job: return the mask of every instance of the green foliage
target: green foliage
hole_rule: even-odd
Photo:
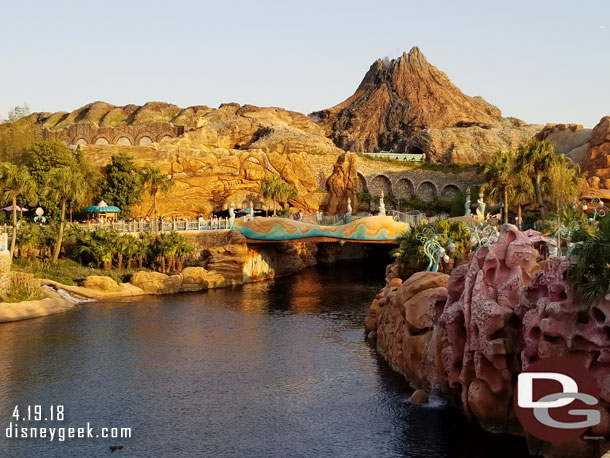
[[[78,192],[79,200],[68,198],[66,202],[69,209],[76,208],[86,203],[92,196],[93,173],[79,148],[74,153],[63,142],[53,140],[35,142],[24,155],[24,162],[28,167],[39,189],[39,204],[45,211],[45,216],[52,221],[58,221],[61,216],[61,201],[57,199],[57,195],[45,188],[50,186],[52,190],[58,188],[50,176],[60,172],[53,172],[54,169],[68,169],[72,172],[74,179],[78,180]]]
[[[454,201],[446,200],[441,200],[437,199],[432,201],[425,201],[416,197],[407,199],[403,198],[398,199],[399,211],[416,210],[421,211],[430,216],[441,213],[450,213]]]
[[[577,262],[569,268],[568,276],[575,289],[580,293],[584,306],[588,308],[598,299],[602,298],[609,293],[610,283],[610,216],[605,216],[599,220],[597,229],[593,235],[589,235],[581,232],[578,236],[582,239],[582,243],[576,246],[571,254],[577,255]]]
[[[13,270],[31,273],[37,278],[42,278],[56,281],[65,285],[74,286],[78,285],[83,281],[85,277],[93,275],[104,275],[112,278],[118,282],[122,282],[129,281],[132,274],[139,270],[144,270],[139,268],[132,268],[116,269],[108,271],[84,266],[73,260],[69,259],[61,259],[56,263],[38,259],[33,261],[29,261],[20,259],[15,259],[13,263]]]
[[[38,280],[34,279],[34,276],[30,273],[14,271],[9,274],[9,282],[6,295],[0,298],[5,302],[16,302],[40,300],[46,298]]]
[[[112,156],[111,163],[107,165],[105,169],[106,175],[105,179],[100,180],[99,192],[101,198],[110,205],[118,206],[125,217],[131,216],[132,207],[140,200],[143,190],[142,183],[142,179],[132,157],[124,153]]]
[[[476,171],[480,168],[480,164],[461,164],[457,163],[447,164],[437,164],[429,162],[417,162],[403,161],[395,159],[382,157],[374,157],[365,155],[361,153],[357,153],[358,157],[363,160],[367,161],[384,162],[399,166],[404,169],[415,169],[435,171],[445,173],[459,174],[470,171]]]
[[[422,270],[428,265],[428,258],[425,256],[422,242],[416,237],[425,231],[434,234],[445,234],[456,246],[455,252],[450,254],[457,264],[461,262],[466,258],[470,251],[470,230],[465,222],[446,219],[418,225],[405,232],[401,233],[397,239],[399,246],[393,250],[392,255],[396,258],[395,262],[403,268],[417,270]],[[438,238],[439,243],[447,250],[448,241],[444,238]]]
[[[286,203],[291,199],[297,198],[297,192],[294,187],[286,182],[278,175],[275,174],[270,177],[265,177],[261,182],[260,194],[266,199],[272,200],[274,205],[274,216],[277,212],[276,205],[277,202]]]

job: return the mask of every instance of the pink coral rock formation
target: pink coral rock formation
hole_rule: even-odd
[[[468,263],[455,267],[450,276],[440,273],[418,272],[403,282],[398,278],[393,278],[372,302],[367,321],[367,331],[376,337],[377,351],[394,369],[403,374],[412,386],[443,394],[457,403],[468,416],[489,431],[524,434],[513,410],[513,393],[517,375],[530,364],[541,358],[560,355],[576,357],[593,373],[601,389],[602,423],[587,433],[605,438],[594,442],[581,439],[560,444],[548,444],[529,437],[528,442],[533,453],[551,457],[572,456],[597,457],[610,447],[610,384],[610,302],[604,299],[597,302],[588,310],[579,302],[567,280],[568,258],[559,258],[548,261],[542,270],[537,261],[538,254],[527,237],[512,225],[504,225],[497,243],[479,249]]]

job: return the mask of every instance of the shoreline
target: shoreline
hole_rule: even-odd
[[[76,302],[73,303],[67,300],[56,291],[45,289],[46,298],[32,301],[26,301],[11,303],[8,302],[0,303],[0,323],[5,323],[26,320],[74,310],[80,307],[80,304]]]

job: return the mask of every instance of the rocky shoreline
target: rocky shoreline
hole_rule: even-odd
[[[594,304],[583,318],[581,305],[566,280],[568,260],[561,258],[551,259],[544,265],[537,263],[537,254],[526,236],[511,225],[504,225],[499,240],[495,245],[480,248],[469,263],[456,267],[451,274],[419,272],[403,281],[399,278],[391,278],[372,303],[365,323],[368,339],[376,345],[377,352],[415,388],[420,388],[440,395],[458,405],[470,419],[488,431],[526,435],[531,454],[549,457],[599,457],[610,449],[610,368],[604,361],[610,350],[610,301],[603,299]],[[552,356],[568,356],[576,358],[592,373],[601,389],[600,401],[601,423],[583,434],[602,438],[598,440],[587,440],[583,437],[563,443],[546,443],[525,434],[514,413],[512,398],[517,375],[535,361]]]

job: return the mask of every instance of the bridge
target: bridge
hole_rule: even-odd
[[[235,221],[233,229],[237,230],[246,238],[248,243],[268,243],[301,241],[318,242],[386,243],[394,244],[399,234],[409,228],[409,223],[397,221],[391,216],[371,216],[361,218],[343,225],[328,226],[309,223],[282,218],[241,218]]]

